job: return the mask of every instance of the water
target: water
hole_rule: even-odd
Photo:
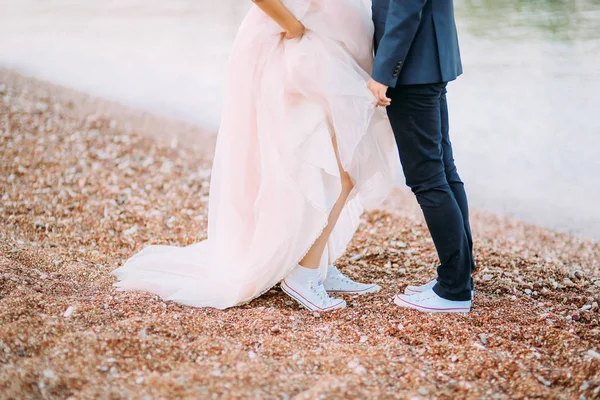
[[[465,0],[456,2],[466,74],[450,87],[454,141],[459,168],[468,186],[473,205],[562,230],[600,239],[600,124],[597,94],[600,89],[600,1],[554,0]]]
[[[600,90],[600,0],[455,0],[466,74],[449,87],[452,131],[457,161],[475,207],[516,216],[527,221],[600,240],[600,121],[596,97]],[[250,0],[193,1],[184,0],[0,0],[0,65],[111,99],[215,129],[218,125],[224,69],[236,28],[251,4]]]
[[[0,0],[0,65],[134,106],[189,121],[213,130],[218,126],[224,70],[236,29],[252,3],[248,0],[221,0],[209,2],[205,0]]]

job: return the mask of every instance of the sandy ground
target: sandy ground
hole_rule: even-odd
[[[368,213],[346,256],[338,264],[351,277],[383,285],[381,293],[366,297],[348,297],[349,308],[322,316],[301,309],[276,288],[246,306],[223,311],[169,304],[150,294],[115,292],[110,271],[148,243],[188,244],[204,238],[213,137],[194,128],[0,70],[0,305],[0,398],[254,398],[259,399],[386,398],[600,398],[600,244],[477,211],[472,214],[479,268],[473,312],[467,315],[426,315],[393,306],[392,297],[408,284],[424,283],[433,277],[436,255],[413,198],[405,192],[397,192],[382,210]]]

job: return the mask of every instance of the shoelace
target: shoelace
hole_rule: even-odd
[[[415,302],[421,302],[432,298],[436,296],[432,294],[418,293],[418,296],[415,297]]]
[[[334,276],[334,280],[335,279],[344,283],[350,284],[354,284],[355,282],[351,280],[351,279],[344,275],[336,275],[338,276]]]
[[[356,283],[340,272],[337,268],[338,267],[333,266],[331,269],[333,279],[349,284],[354,284]]]
[[[319,297],[324,304],[329,304],[332,300],[324,289],[322,281],[314,281],[310,283],[310,287],[311,291]]]

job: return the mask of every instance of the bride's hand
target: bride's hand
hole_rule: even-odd
[[[281,26],[284,31],[281,36],[286,39],[300,38],[304,35],[305,29],[304,25],[300,22],[280,0],[252,0],[255,4],[277,23]]]
[[[304,35],[305,31],[305,27],[300,21],[296,20],[296,23],[285,31],[283,35],[287,39],[301,38]]]

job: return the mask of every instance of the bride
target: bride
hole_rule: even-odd
[[[363,210],[379,206],[393,187],[400,184],[400,165],[395,142],[385,113],[367,87],[372,65],[373,27],[367,0],[254,0],[255,4],[242,24],[234,44],[227,73],[225,106],[218,136],[211,180],[207,240],[186,247],[150,246],[136,254],[114,273],[118,278],[117,287],[122,290],[142,290],[156,293],[164,299],[199,307],[227,308],[251,301],[280,282],[283,291],[309,310],[327,311],[345,307],[345,300],[329,297],[330,293],[373,293],[380,289],[378,285],[354,282],[335,267],[334,263],[344,252],[356,230]]]

